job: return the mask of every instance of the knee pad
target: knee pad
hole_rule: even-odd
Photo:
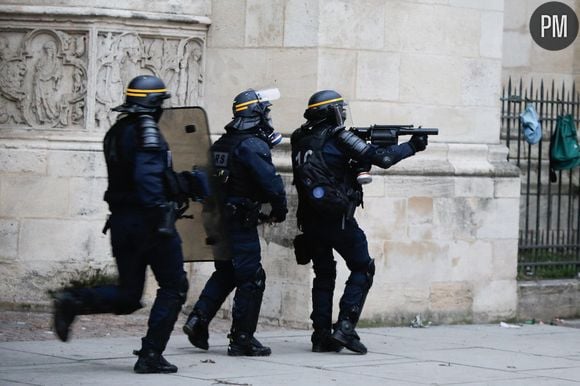
[[[256,272],[256,273],[254,277],[253,284],[258,291],[263,292],[265,289],[266,274],[264,270],[260,267]]]
[[[252,292],[260,292],[260,293],[264,292],[265,288],[266,275],[264,270],[260,267],[251,277],[241,278],[238,277],[236,281],[237,286],[239,289],[246,290]]]
[[[371,287],[373,283],[373,279],[375,274],[375,264],[374,259],[371,259],[368,265],[367,276],[369,284],[369,288]]]
[[[185,274],[183,274],[178,284],[178,290],[181,304],[184,304],[186,300],[187,294],[189,287],[189,283]]]
[[[373,279],[375,274],[375,269],[374,259],[371,259],[369,262],[358,270],[352,271],[349,280],[352,284],[356,284],[366,289],[370,289],[373,283]]]
[[[157,292],[157,297],[161,296],[165,299],[172,299],[172,301],[177,301],[181,305],[185,303],[189,287],[189,283],[186,276],[185,271],[175,282],[167,283],[162,284]]]
[[[256,271],[252,273],[244,272],[235,272],[234,276],[236,285],[236,287],[240,288],[255,289],[263,291],[266,287],[266,273],[261,266]]]

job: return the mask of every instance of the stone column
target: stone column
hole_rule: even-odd
[[[287,136],[304,122],[302,115],[308,99],[316,90],[335,89],[349,101],[349,126],[367,126],[371,124],[411,124],[440,128],[440,135],[431,138],[428,150],[385,171],[373,168],[374,181],[365,187],[365,206],[356,215],[368,238],[371,256],[375,258],[377,273],[362,316],[365,323],[407,324],[417,313],[435,322],[490,321],[514,316],[517,303],[516,282],[519,192],[519,170],[506,161],[507,149],[500,143],[499,98],[501,89],[504,1],[481,2],[456,0],[438,1],[368,0],[248,0],[241,2],[213,0],[211,17],[215,27],[208,34],[208,75],[207,102],[211,103],[210,120],[214,134],[231,118],[231,98],[246,87],[279,86],[282,97],[272,105],[274,125]],[[263,229],[263,260],[268,279],[262,318],[309,326],[311,266],[296,266],[292,249],[292,236],[297,233],[295,218],[290,214],[286,223]],[[291,214],[295,213],[296,192],[292,184],[288,138],[275,151],[274,160],[286,179]],[[335,295],[336,306],[349,272],[340,256],[336,254],[339,270]],[[210,270],[199,269],[199,274],[210,275]]]

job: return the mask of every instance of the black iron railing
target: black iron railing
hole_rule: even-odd
[[[556,120],[559,115],[569,114],[573,116],[577,128],[580,121],[580,98],[574,83],[570,89],[564,84],[557,88],[554,81],[547,88],[542,80],[536,88],[532,79],[525,87],[521,79],[515,86],[510,77],[507,85],[503,89],[501,98],[501,137],[509,149],[508,159],[516,164],[521,170],[522,181],[520,218],[518,272],[520,278],[551,278],[578,277],[580,269],[580,172],[578,168],[556,172],[557,182],[550,181],[549,162],[550,138],[556,126]],[[525,141],[519,117],[529,102],[534,106],[539,115],[543,133],[542,140],[533,146]]]

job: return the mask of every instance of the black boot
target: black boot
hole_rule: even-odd
[[[320,330],[314,330],[314,331],[311,337],[312,347],[312,352],[339,352],[342,350],[343,346],[331,338],[331,331],[326,329]]]
[[[194,346],[204,350],[208,350],[209,346],[208,340],[209,338],[209,334],[208,327],[209,321],[203,312],[195,308],[189,316],[188,321],[184,324],[183,329],[184,333],[188,336],[190,343]]]
[[[64,342],[68,341],[69,337],[70,328],[77,314],[78,304],[78,300],[74,294],[67,290],[59,292],[55,295],[53,317],[53,327],[59,339]]]
[[[354,324],[347,319],[338,322],[335,330],[332,335],[332,339],[341,345],[354,352],[362,354],[367,354],[367,348],[360,341],[360,339],[354,328]]]
[[[271,349],[264,346],[253,336],[256,330],[263,294],[265,287],[265,273],[261,267],[257,272],[253,280],[237,287],[234,299],[234,303],[232,311],[232,327],[229,335],[230,341],[228,348],[228,355],[233,356],[269,356],[271,353]]]
[[[247,333],[241,332],[231,332],[228,336],[230,340],[227,352],[228,356],[269,356],[271,353],[271,349],[268,347],[262,345],[256,338],[251,335]]]
[[[133,351],[133,354],[138,356],[139,358],[134,366],[134,372],[139,374],[158,373],[176,373],[178,369],[176,366],[170,363],[159,353],[153,350],[149,349],[143,349],[138,351],[137,350]]]

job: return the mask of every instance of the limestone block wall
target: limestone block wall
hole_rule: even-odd
[[[105,187],[105,171],[100,149],[102,137],[112,118],[107,109],[119,102],[123,83],[136,70],[160,75],[174,92],[173,105],[200,103],[207,109],[214,137],[230,119],[232,98],[247,87],[279,87],[283,97],[273,107],[274,124],[287,136],[304,121],[302,117],[309,95],[323,88],[338,89],[350,103],[351,125],[364,126],[374,123],[413,124],[440,128],[440,136],[432,138],[429,150],[385,172],[374,170],[374,183],[365,187],[366,205],[357,215],[368,236],[371,252],[377,263],[377,276],[363,316],[365,323],[405,323],[418,312],[436,322],[488,321],[515,316],[519,173],[506,162],[506,151],[499,141],[499,98],[502,67],[503,1],[423,0],[249,0],[161,1],[123,0],[114,4],[98,1],[89,8],[76,0],[53,2],[12,0],[0,6],[0,66],[13,74],[0,80],[0,188],[0,262],[5,280],[0,285],[1,303],[33,303],[47,300],[41,293],[74,269],[111,264],[108,239],[99,233],[107,209],[100,199]],[[297,231],[295,221],[296,195],[291,183],[288,137],[274,153],[274,160],[283,175],[290,201],[290,216],[286,223],[261,229],[263,261],[268,276],[261,320],[305,326],[309,324],[311,267],[295,265],[291,243]],[[191,285],[189,304],[194,301],[213,268],[212,263],[188,263]],[[337,301],[348,273],[341,261],[336,293]],[[229,315],[231,297],[222,307],[222,315]],[[44,77],[42,68],[55,68]]]
[[[558,86],[563,82],[570,84],[578,79],[580,71],[580,46],[577,42],[562,50],[556,51],[551,51],[543,49],[534,42],[529,31],[529,21],[532,14],[545,1],[531,0],[512,0],[505,1],[504,24],[503,65],[503,79],[506,84],[509,77],[518,80],[523,77],[525,84],[529,84],[530,78],[539,82],[542,78],[549,86],[553,80]],[[578,1],[572,0],[562,1],[578,13]]]
[[[46,291],[83,272],[93,269],[114,268],[108,237],[100,233],[108,210],[102,199],[106,186],[106,173],[101,141],[116,115],[109,110],[123,101],[123,91],[130,79],[139,74],[154,74],[164,79],[174,94],[169,106],[200,104],[203,93],[203,65],[208,18],[204,16],[173,15],[158,13],[120,13],[116,10],[80,7],[70,7],[26,5],[21,1],[0,5],[0,267],[3,279],[0,285],[0,304],[42,304],[48,299]],[[145,2],[127,2],[126,8],[134,7]]]
[[[503,1],[478,2],[449,0],[433,2],[389,0],[275,0],[271,1],[249,0],[234,3],[226,0],[213,0],[212,5],[212,26],[208,34],[208,64],[206,100],[212,128],[222,128],[231,116],[231,99],[239,92],[249,87],[279,86],[283,98],[272,107],[274,122],[284,133],[289,133],[303,122],[302,116],[309,96],[319,89],[332,88],[341,92],[351,103],[352,124],[363,125],[379,122],[411,123],[444,127],[438,140],[459,143],[499,143],[499,119],[498,100],[500,91],[502,47]]]
[[[362,1],[331,0],[249,0],[235,3],[225,0],[213,0],[212,5],[212,26],[208,33],[207,85],[205,99],[213,133],[217,135],[231,117],[231,98],[248,87],[279,86],[282,96],[272,107],[273,124],[288,135],[305,120],[301,118],[310,94],[328,87],[340,91],[350,104],[350,125],[364,126],[374,123],[409,123],[442,129],[439,136],[432,138],[429,150],[385,172],[374,170],[374,182],[365,187],[365,208],[356,215],[368,238],[372,255],[377,261],[377,275],[362,318],[368,323],[406,323],[418,313],[436,322],[488,321],[514,316],[517,305],[516,281],[519,180],[518,171],[507,163],[505,148],[499,144],[499,98],[502,72],[503,2],[366,0]],[[294,215],[286,223],[262,229],[263,262],[268,275],[262,319],[302,325],[309,325],[311,266],[296,266],[290,244],[296,231]],[[293,214],[297,197],[291,181],[288,141],[275,150],[274,158],[285,179]],[[193,293],[197,293],[214,268],[204,264],[192,267]],[[336,303],[349,273],[338,254],[339,270],[336,293]],[[222,309],[224,315],[229,315],[230,299]]]

